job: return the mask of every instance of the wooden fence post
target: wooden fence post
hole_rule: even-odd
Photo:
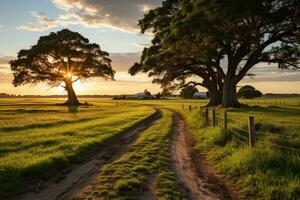
[[[227,113],[225,110],[224,115],[224,130],[227,131],[227,121],[228,123],[227,117]]]
[[[192,106],[190,104],[189,106],[189,111],[193,110],[192,109]]]
[[[206,108],[205,113],[206,123],[208,126],[209,122],[209,117],[208,108]]]
[[[214,128],[216,125],[216,113],[214,109],[212,112],[212,124]]]
[[[182,104],[182,108],[184,111],[184,104]]]
[[[255,129],[254,116],[249,116],[248,125],[249,139],[249,143],[250,147],[254,147],[255,145]]]

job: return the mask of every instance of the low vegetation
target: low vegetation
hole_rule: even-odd
[[[204,118],[200,116],[199,111],[182,111],[188,121],[190,133],[192,134],[195,141],[195,149],[202,153],[206,153],[208,159],[217,171],[237,186],[243,198],[250,199],[300,199],[300,159],[299,155],[300,143],[300,135],[299,131],[300,109],[295,107],[277,107],[269,106],[265,107],[257,106],[251,106],[236,110],[227,110],[229,119],[229,131],[225,133],[222,128],[222,124],[218,127],[214,128],[210,125],[206,125]],[[248,115],[255,115],[257,135],[256,147],[252,148],[248,147],[247,122]],[[222,111],[217,111],[219,120],[222,122]]]
[[[181,199],[171,167],[170,142],[171,138],[172,114],[168,111],[163,111],[163,116],[150,127],[142,133],[126,154],[112,163],[107,165],[102,168],[99,175],[91,188],[84,193],[84,197],[90,197],[116,199],[139,199],[147,186],[153,189],[154,195],[159,199]]]
[[[229,129],[226,133],[223,129],[223,110],[216,106],[217,114],[217,127],[212,127],[201,114],[200,107],[206,105],[207,100],[163,100],[133,101],[89,100],[94,106],[82,106],[75,112],[64,107],[53,105],[57,100],[46,99],[42,100],[33,99],[23,100],[0,100],[0,173],[0,197],[7,197],[23,190],[27,180],[44,178],[47,173],[63,169],[72,162],[81,162],[85,160],[88,150],[95,149],[109,138],[127,129],[154,112],[148,105],[155,105],[163,109],[162,117],[147,129],[143,131],[131,147],[118,159],[102,168],[92,188],[86,191],[86,196],[108,197],[115,199],[139,198],[150,187],[155,196],[160,199],[181,199],[171,164],[170,145],[172,122],[172,113],[162,108],[171,108],[181,113],[187,121],[189,130],[195,142],[194,149],[204,155],[217,172],[236,186],[244,199],[300,199],[300,193],[300,139],[299,126],[300,115],[299,98],[283,99],[252,99],[253,104],[237,109],[227,109]],[[248,147],[247,134],[247,121],[250,114],[255,117],[257,137],[255,148]],[[211,119],[211,110],[208,117]],[[247,103],[248,99],[241,102]]]
[[[101,143],[121,132],[131,127],[138,122],[152,114],[154,110],[148,107],[138,105],[133,107],[122,104],[117,105],[116,103],[109,101],[102,101],[91,107],[80,107],[78,111],[69,113],[66,107],[55,106],[49,101],[45,100],[28,102],[12,100],[5,101],[1,100],[1,104],[6,106],[0,106],[0,196],[5,197],[23,190],[27,177],[34,178],[43,178],[46,172],[62,169],[72,162],[80,162],[85,159],[84,152],[97,147],[101,147]]]
[[[256,105],[245,106],[239,109],[227,109],[229,121],[229,131],[225,134],[222,123],[223,111],[216,106],[218,123],[218,127],[213,128],[211,124],[207,125],[205,120],[200,111],[200,106],[206,105],[206,100],[174,100],[150,102],[148,104],[156,104],[160,106],[174,109],[183,114],[189,126],[189,132],[192,136],[195,142],[194,149],[200,153],[205,154],[207,159],[217,172],[235,185],[240,192],[242,198],[249,199],[299,199],[300,197],[300,139],[299,125],[300,115],[299,98],[281,99],[255,99]],[[255,116],[257,136],[256,146],[253,148],[248,147],[247,134],[247,120],[250,115]],[[280,106],[278,101],[281,101],[286,106]],[[236,137],[235,133],[245,137]],[[274,105],[263,103],[269,101]],[[211,109],[208,114],[211,120]],[[277,102],[278,106],[274,106],[275,102]],[[247,102],[245,99],[241,102]]]

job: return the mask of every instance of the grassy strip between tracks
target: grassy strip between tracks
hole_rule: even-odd
[[[161,199],[181,199],[180,193],[177,187],[174,173],[172,171],[170,149],[171,141],[172,119],[172,114],[168,111],[163,111],[162,118],[158,120],[150,127],[147,130],[143,131],[135,143],[130,147],[129,151],[120,158],[112,163],[104,166],[101,170],[97,178],[91,185],[82,195],[85,198],[90,198],[125,199],[139,199],[140,197],[149,185],[153,188],[156,198]]]

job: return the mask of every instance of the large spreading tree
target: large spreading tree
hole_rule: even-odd
[[[65,88],[68,94],[68,99],[65,103],[65,105],[74,106],[80,105],[74,90],[73,87],[73,83],[80,80],[96,77],[101,77],[105,79],[113,79],[115,72],[112,68],[108,53],[102,50],[98,44],[90,43],[88,39],[76,32],[73,32],[67,29],[64,29],[55,33],[53,32],[46,36],[40,37],[36,45],[33,46],[29,49],[20,50],[17,59],[10,61],[11,68],[14,77],[13,84],[16,87],[25,84],[34,84],[44,82],[53,87],[61,86]]]
[[[300,46],[300,1],[295,0],[176,0],[166,0],[161,7],[152,10],[139,22],[142,32],[149,30],[154,31],[154,38],[150,47],[145,49],[140,62],[135,64],[130,71],[133,75],[139,71],[149,72],[150,76],[155,76],[158,83],[165,83],[171,81],[183,84],[188,76],[199,76],[203,80],[196,83],[194,81],[186,83],[201,85],[208,88],[213,96],[221,96],[218,101],[214,101],[215,106],[221,101],[224,107],[237,107],[239,104],[236,93],[236,86],[245,76],[250,75],[249,71],[252,67],[261,62],[276,63],[279,68],[299,68]],[[169,71],[173,74],[172,78],[168,75]],[[211,88],[215,88],[216,92],[211,92]]]

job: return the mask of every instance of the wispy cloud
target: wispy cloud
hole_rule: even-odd
[[[148,43],[132,43],[132,45],[138,47],[143,48],[148,47],[152,44]]]
[[[32,22],[18,26],[17,29],[21,29],[36,32],[40,32],[59,26],[67,26],[73,24],[79,24],[78,17],[77,19],[76,15],[68,14],[58,16],[58,18],[54,19],[52,19],[46,16],[46,14],[41,12],[35,11],[30,12],[30,14],[38,20],[36,22]]]
[[[8,71],[9,67],[9,65],[6,65],[0,64],[0,72],[7,71]]]
[[[0,54],[0,65],[8,64],[10,60],[12,60],[16,58],[15,56],[5,55]]]
[[[110,56],[111,60],[112,58],[112,62],[113,68],[117,71],[125,72],[127,73],[129,68],[136,62],[140,60],[141,53],[111,53]]]
[[[273,64],[270,65],[266,63],[260,63],[253,67],[250,71],[250,73],[256,75],[252,78],[254,79],[251,79],[248,77],[245,78],[244,81],[252,82],[269,81],[300,81],[300,70],[295,70],[279,69],[278,66],[279,65]]]
[[[94,28],[103,27],[107,27],[127,32],[131,32],[138,33],[139,29],[137,25],[138,19],[142,18],[144,14],[152,8],[160,5],[162,0],[108,0],[52,0],[53,4],[65,13],[55,18],[49,18],[43,13],[35,11],[30,13],[35,17],[37,21],[17,26],[18,29],[22,29],[30,31],[44,31],[54,27],[61,26],[66,26],[72,24],[80,24],[86,27]]]

